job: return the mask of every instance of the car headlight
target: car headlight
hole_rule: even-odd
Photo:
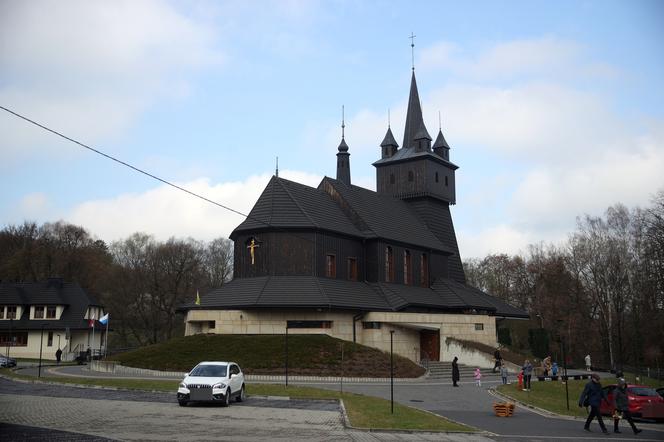
[[[183,382],[182,381],[179,385],[180,388],[187,388],[187,385]]]
[[[213,390],[215,388],[221,389],[224,389],[226,386],[227,385],[221,382],[219,383],[217,383],[212,386]]]

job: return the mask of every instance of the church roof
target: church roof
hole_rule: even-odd
[[[398,145],[395,139],[391,130],[392,129],[388,127],[388,129],[384,138],[380,145],[382,147],[389,146],[393,146],[398,147]]]
[[[311,276],[265,276],[252,278],[237,278],[202,296],[200,305],[186,304],[180,309],[249,308],[325,308],[348,309],[368,311],[401,311],[420,308],[437,309],[441,311],[456,312],[471,310],[481,310],[497,316],[528,317],[526,313],[467,285],[458,283],[446,278],[438,280],[429,288],[398,284],[359,282]]]
[[[283,228],[293,229],[302,228],[309,228],[332,231],[352,236],[360,237],[364,236],[344,214],[340,208],[324,191],[281,178],[273,176],[251,211],[249,215],[230,235],[231,239],[235,238],[238,232],[249,230]]]
[[[404,133],[404,137],[402,145],[402,149],[407,149],[415,146],[416,135],[421,130],[420,126],[424,127],[421,106],[414,71],[412,73],[411,82],[408,105],[405,128]]]
[[[261,229],[295,229],[299,228],[324,230],[361,238],[371,239],[380,238],[449,253],[453,252],[437,239],[404,201],[353,185],[349,186],[329,177],[324,178],[317,189],[281,178],[273,177],[245,221],[240,224],[231,234],[231,239],[235,238],[239,232]],[[330,184],[357,218],[352,222],[348,212],[344,212],[339,204],[323,189],[325,183]]]
[[[433,146],[431,147],[434,149],[441,147],[443,147],[449,149],[450,147],[444,137],[442,130],[439,129],[439,132]]]
[[[401,161],[407,161],[413,159],[418,159],[427,157],[436,161],[447,165],[455,170],[459,167],[451,162],[442,158],[441,156],[432,152],[424,150],[419,152],[415,149],[410,149],[400,148],[393,156],[379,159],[372,164],[375,166],[380,166],[384,164],[390,163],[390,164]]]

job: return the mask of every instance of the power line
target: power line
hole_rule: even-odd
[[[269,224],[257,219],[224,205],[187,189],[170,182],[157,176],[107,154],[52,129],[9,109],[1,105],[0,108],[11,114],[60,137],[76,144],[98,154],[147,176],[186,193],[227,210],[247,218],[249,218],[262,223],[269,227]]]

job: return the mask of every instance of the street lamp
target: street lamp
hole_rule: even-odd
[[[391,414],[395,413],[394,412],[394,369],[393,346],[393,340],[394,330],[390,330],[390,368],[391,390]]]
[[[288,327],[288,319],[286,322],[286,327],[285,332],[286,330],[285,337],[285,382],[286,388],[288,385]]]

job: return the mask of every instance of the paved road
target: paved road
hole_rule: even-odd
[[[428,433],[366,432],[348,429],[344,426],[338,403],[333,401],[275,400],[252,398],[241,404],[233,404],[229,407],[207,406],[179,407],[170,393],[153,393],[81,388],[54,385],[23,383],[0,379],[0,420],[1,440],[99,440],[104,437],[119,440],[207,440],[260,441],[488,441],[486,437],[475,435]],[[43,429],[56,430],[45,433]]]

